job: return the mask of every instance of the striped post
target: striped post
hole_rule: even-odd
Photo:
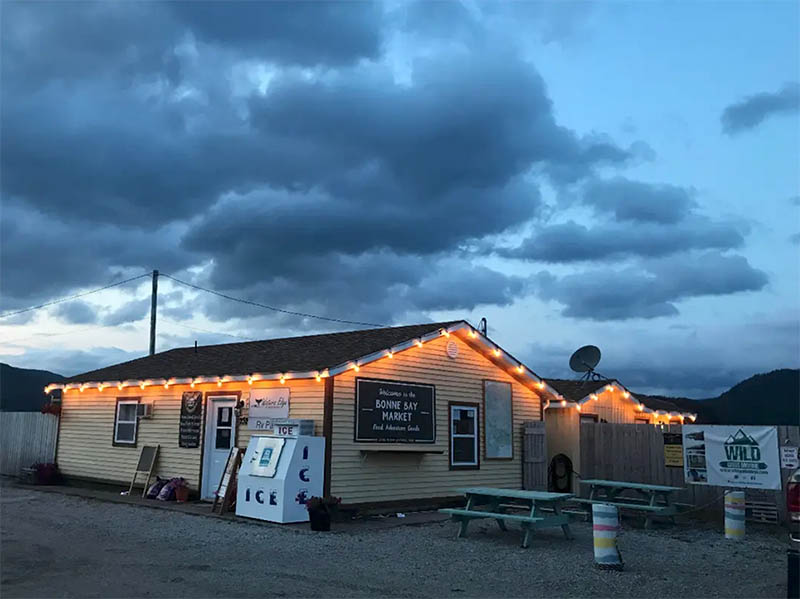
[[[619,517],[617,507],[604,504],[593,504],[592,508],[593,524],[594,554],[595,565],[602,569],[623,570],[623,562],[617,544],[617,535],[619,528]]]
[[[742,539],[745,535],[745,491],[726,491],[724,502],[724,515],[725,537],[728,539]]]

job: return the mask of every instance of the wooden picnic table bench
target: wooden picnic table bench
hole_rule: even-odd
[[[587,505],[587,519],[591,504],[601,503],[625,509],[641,512],[645,514],[645,528],[649,528],[653,517],[669,518],[673,524],[675,515],[679,504],[672,502],[671,495],[675,492],[682,490],[678,487],[640,483],[594,479],[586,479],[580,481],[582,485],[590,485],[590,490],[588,498],[575,498],[571,501]],[[627,492],[634,492],[636,496],[623,496]]]
[[[473,520],[487,518],[496,520],[500,529],[506,531],[506,522],[519,522],[524,532],[522,547],[527,549],[532,531],[538,528],[560,526],[568,539],[572,538],[568,523],[568,516],[560,511],[563,503],[575,496],[571,494],[482,487],[472,487],[457,490],[466,496],[466,507],[461,509],[440,509],[441,513],[449,514],[452,520],[460,522],[458,539],[466,536],[469,523]],[[524,508],[528,513],[508,513],[507,509]],[[544,506],[550,507],[553,511],[552,516],[541,513]]]

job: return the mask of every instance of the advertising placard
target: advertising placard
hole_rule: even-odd
[[[685,480],[689,483],[729,487],[739,487],[769,489],[781,489],[780,464],[778,454],[778,436],[776,427],[709,425],[685,425],[682,429],[683,436]]]
[[[199,447],[203,416],[203,409],[202,392],[196,391],[187,391],[182,394],[180,418],[179,419],[179,447],[190,448],[195,448]]]
[[[286,387],[281,388],[255,389],[251,391],[248,404],[248,428],[254,430],[271,430],[273,427],[272,420],[288,418],[289,414],[290,388]]]
[[[781,446],[780,450],[781,452],[781,468],[790,469],[795,469],[800,467],[800,459],[798,459],[798,448],[794,446]]]
[[[676,467],[683,468],[684,464],[683,455],[683,441],[681,433],[673,433],[663,432],[665,467]]]
[[[356,417],[354,440],[358,442],[435,443],[435,385],[367,379],[356,379]]]

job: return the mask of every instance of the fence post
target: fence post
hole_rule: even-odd
[[[592,504],[594,556],[595,565],[601,569],[622,570],[624,565],[617,544],[617,535],[619,527],[619,519],[617,507],[605,504]]]
[[[730,539],[742,539],[745,535],[745,491],[726,491],[724,503],[724,516],[725,538]]]

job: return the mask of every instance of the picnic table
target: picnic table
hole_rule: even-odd
[[[572,538],[568,523],[568,516],[561,511],[563,504],[575,496],[570,493],[558,493],[482,487],[457,489],[466,496],[466,506],[462,509],[440,509],[439,511],[450,515],[452,520],[460,522],[458,538],[465,537],[469,523],[474,519],[490,518],[496,520],[500,529],[506,531],[506,522],[519,522],[524,533],[522,547],[527,549],[532,531],[538,528],[560,526],[568,540]],[[508,509],[523,508],[523,513],[509,513]],[[543,513],[543,508],[547,508],[548,514]]]
[[[669,518],[673,524],[678,505],[672,501],[672,493],[682,490],[678,487],[650,484],[594,479],[584,479],[579,482],[583,485],[588,485],[590,489],[588,498],[573,498],[574,502],[586,504],[589,512],[592,504],[601,503],[645,513],[645,528],[649,528],[653,517],[660,517]]]

